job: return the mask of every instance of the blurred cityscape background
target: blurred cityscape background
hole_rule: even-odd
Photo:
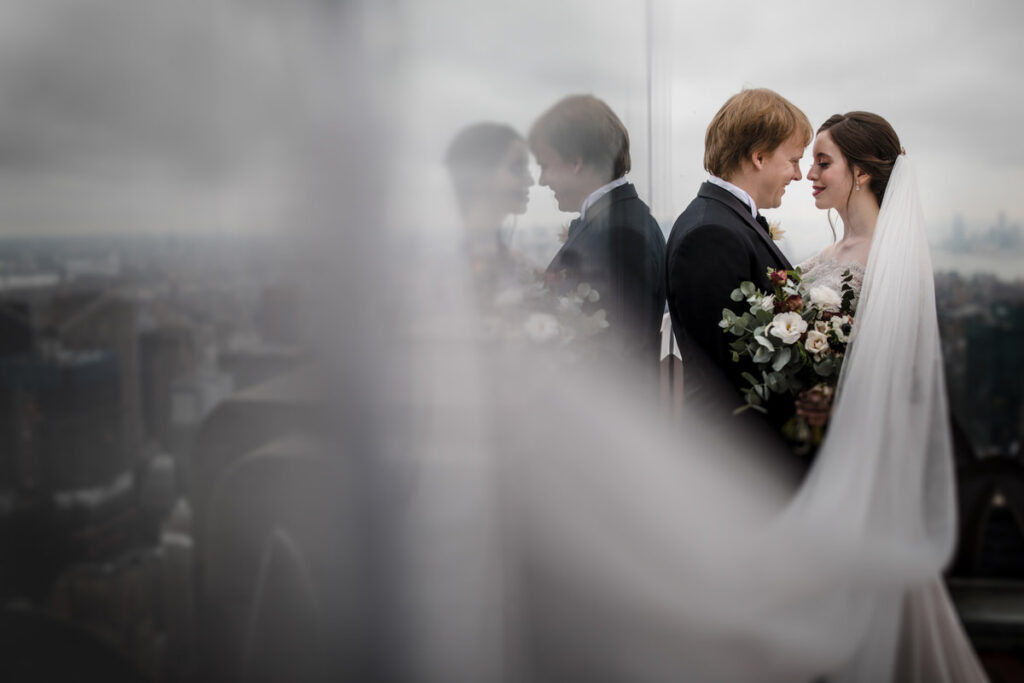
[[[293,459],[309,450],[294,437],[316,435],[316,408],[300,377],[310,359],[301,300],[278,238],[166,237],[29,238],[0,240],[0,558],[0,603],[22,620],[42,614],[99,639],[150,681],[207,680],[211,672],[236,671],[253,617],[253,600],[264,589],[277,526],[251,518],[268,498],[252,493],[267,483],[245,480],[254,463]],[[1024,458],[1024,360],[1019,352],[1024,326],[1024,278],[944,269],[935,276],[961,487],[961,540],[949,577],[979,649],[993,657],[1020,658],[1024,620],[1012,597],[1024,595]],[[1000,215],[990,228],[959,230],[935,251],[938,262],[996,254],[1024,263],[1020,226]],[[245,559],[219,557],[209,544],[250,543]]]

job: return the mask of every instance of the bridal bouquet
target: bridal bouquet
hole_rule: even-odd
[[[557,348],[576,347],[581,342],[593,337],[609,327],[605,310],[599,306],[600,293],[587,283],[580,283],[572,288],[555,288],[553,282],[541,275],[536,281],[526,285],[508,287],[499,291],[495,295],[490,315],[483,316],[484,336],[490,338],[501,338],[507,341],[525,340],[531,343]]]
[[[841,292],[826,286],[804,286],[801,270],[768,270],[773,292],[762,292],[751,281],[745,281],[730,294],[733,301],[746,303],[749,309],[740,315],[725,307],[719,327],[737,338],[730,344],[733,362],[752,361],[756,372],[745,372],[741,375],[751,385],[742,389],[746,403],[735,412],[751,409],[766,412],[764,405],[772,394],[791,396],[795,402],[802,396],[814,395],[829,399],[836,385],[854,321],[855,292],[850,284],[853,275],[848,270],[843,274]],[[799,442],[820,442],[820,428],[811,429],[803,418],[798,416],[786,427],[787,435]]]

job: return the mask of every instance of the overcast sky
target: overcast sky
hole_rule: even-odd
[[[925,206],[934,234],[945,235],[956,212],[971,225],[991,223],[1000,209],[1020,222],[1019,188],[1024,186],[1024,140],[1019,134],[1024,92],[1023,6],[1011,0],[948,3],[676,2],[669,0],[529,0],[467,3],[460,0],[408,0],[381,11],[370,1],[357,27],[367,49],[386,54],[384,70],[368,72],[386,109],[397,117],[395,180],[392,214],[437,229],[450,219],[450,191],[440,163],[444,148],[461,125],[481,119],[504,121],[524,131],[541,111],[566,93],[589,92],[609,101],[632,132],[634,180],[661,220],[672,221],[705,177],[701,163],[704,127],[727,97],[746,86],[774,88],[805,110],[815,126],[832,113],[864,108],[889,118],[917,165]],[[288,3],[199,0],[151,1],[0,2],[0,234],[275,229],[289,215],[312,124],[320,119],[318,93],[346,94],[353,71],[331,51],[331,43],[349,39],[326,19],[330,1],[304,0]],[[804,183],[792,185],[777,215],[797,244],[808,245],[830,234]],[[549,190],[535,187],[523,226],[562,224],[571,217],[557,212]],[[442,209],[423,211],[425,202],[438,202]],[[653,109],[646,87],[653,78]]]
[[[708,3],[609,1],[596,4],[580,0],[566,2],[465,3],[451,0],[422,3],[410,9],[406,26],[408,77],[418,90],[404,147],[408,152],[404,185],[427,184],[440,195],[445,179],[437,162],[449,138],[462,124],[479,119],[502,120],[525,131],[535,116],[565,93],[590,92],[608,101],[630,128],[634,160],[632,177],[661,220],[670,222],[685,207],[706,175],[701,167],[704,131],[711,117],[729,96],[745,87],[769,87],[785,95],[806,112],[815,127],[831,114],[860,108],[879,113],[892,123],[918,168],[922,196],[935,240],[947,234],[955,213],[962,214],[969,225],[989,225],[1002,209],[1015,221],[1022,217],[1016,200],[1024,183],[1024,139],[1017,134],[1024,109],[1024,50],[1021,46],[1022,6],[1012,1],[887,3],[743,2]],[[805,251],[831,239],[823,213],[814,209],[807,180],[791,186],[777,214],[798,251]],[[549,190],[535,186],[526,225],[570,218],[556,211]],[[653,137],[648,124],[648,49],[653,67]]]

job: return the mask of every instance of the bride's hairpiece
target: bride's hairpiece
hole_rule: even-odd
[[[900,149],[900,155],[906,155],[906,151],[904,147],[901,146]]]

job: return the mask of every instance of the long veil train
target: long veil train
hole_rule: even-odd
[[[414,316],[427,323],[404,346],[416,369],[403,392],[420,398],[404,427],[408,454],[420,474],[408,507],[394,515],[403,543],[403,626],[409,666],[419,680],[613,680],[784,681],[985,680],[941,584],[940,573],[954,545],[955,514],[950,444],[930,261],[912,169],[903,157],[896,164],[880,214],[865,278],[854,340],[846,363],[829,432],[810,475],[794,494],[791,481],[758,457],[759,444],[727,425],[670,425],[619,373],[553,367],[552,359],[474,343],[479,321],[446,259],[426,260],[427,279],[436,285]],[[438,311],[436,282],[453,283]]]
[[[859,651],[834,680],[889,680],[898,660],[899,680],[942,681],[985,680],[950,604],[939,576],[955,545],[956,517],[952,449],[943,366],[935,304],[934,278],[914,171],[905,154],[897,159],[878,217],[849,352],[840,379],[834,413],[816,463],[786,515],[831,519],[844,541],[854,546],[865,543],[912,549],[928,573],[907,584],[901,614],[899,594],[878,593]]]

